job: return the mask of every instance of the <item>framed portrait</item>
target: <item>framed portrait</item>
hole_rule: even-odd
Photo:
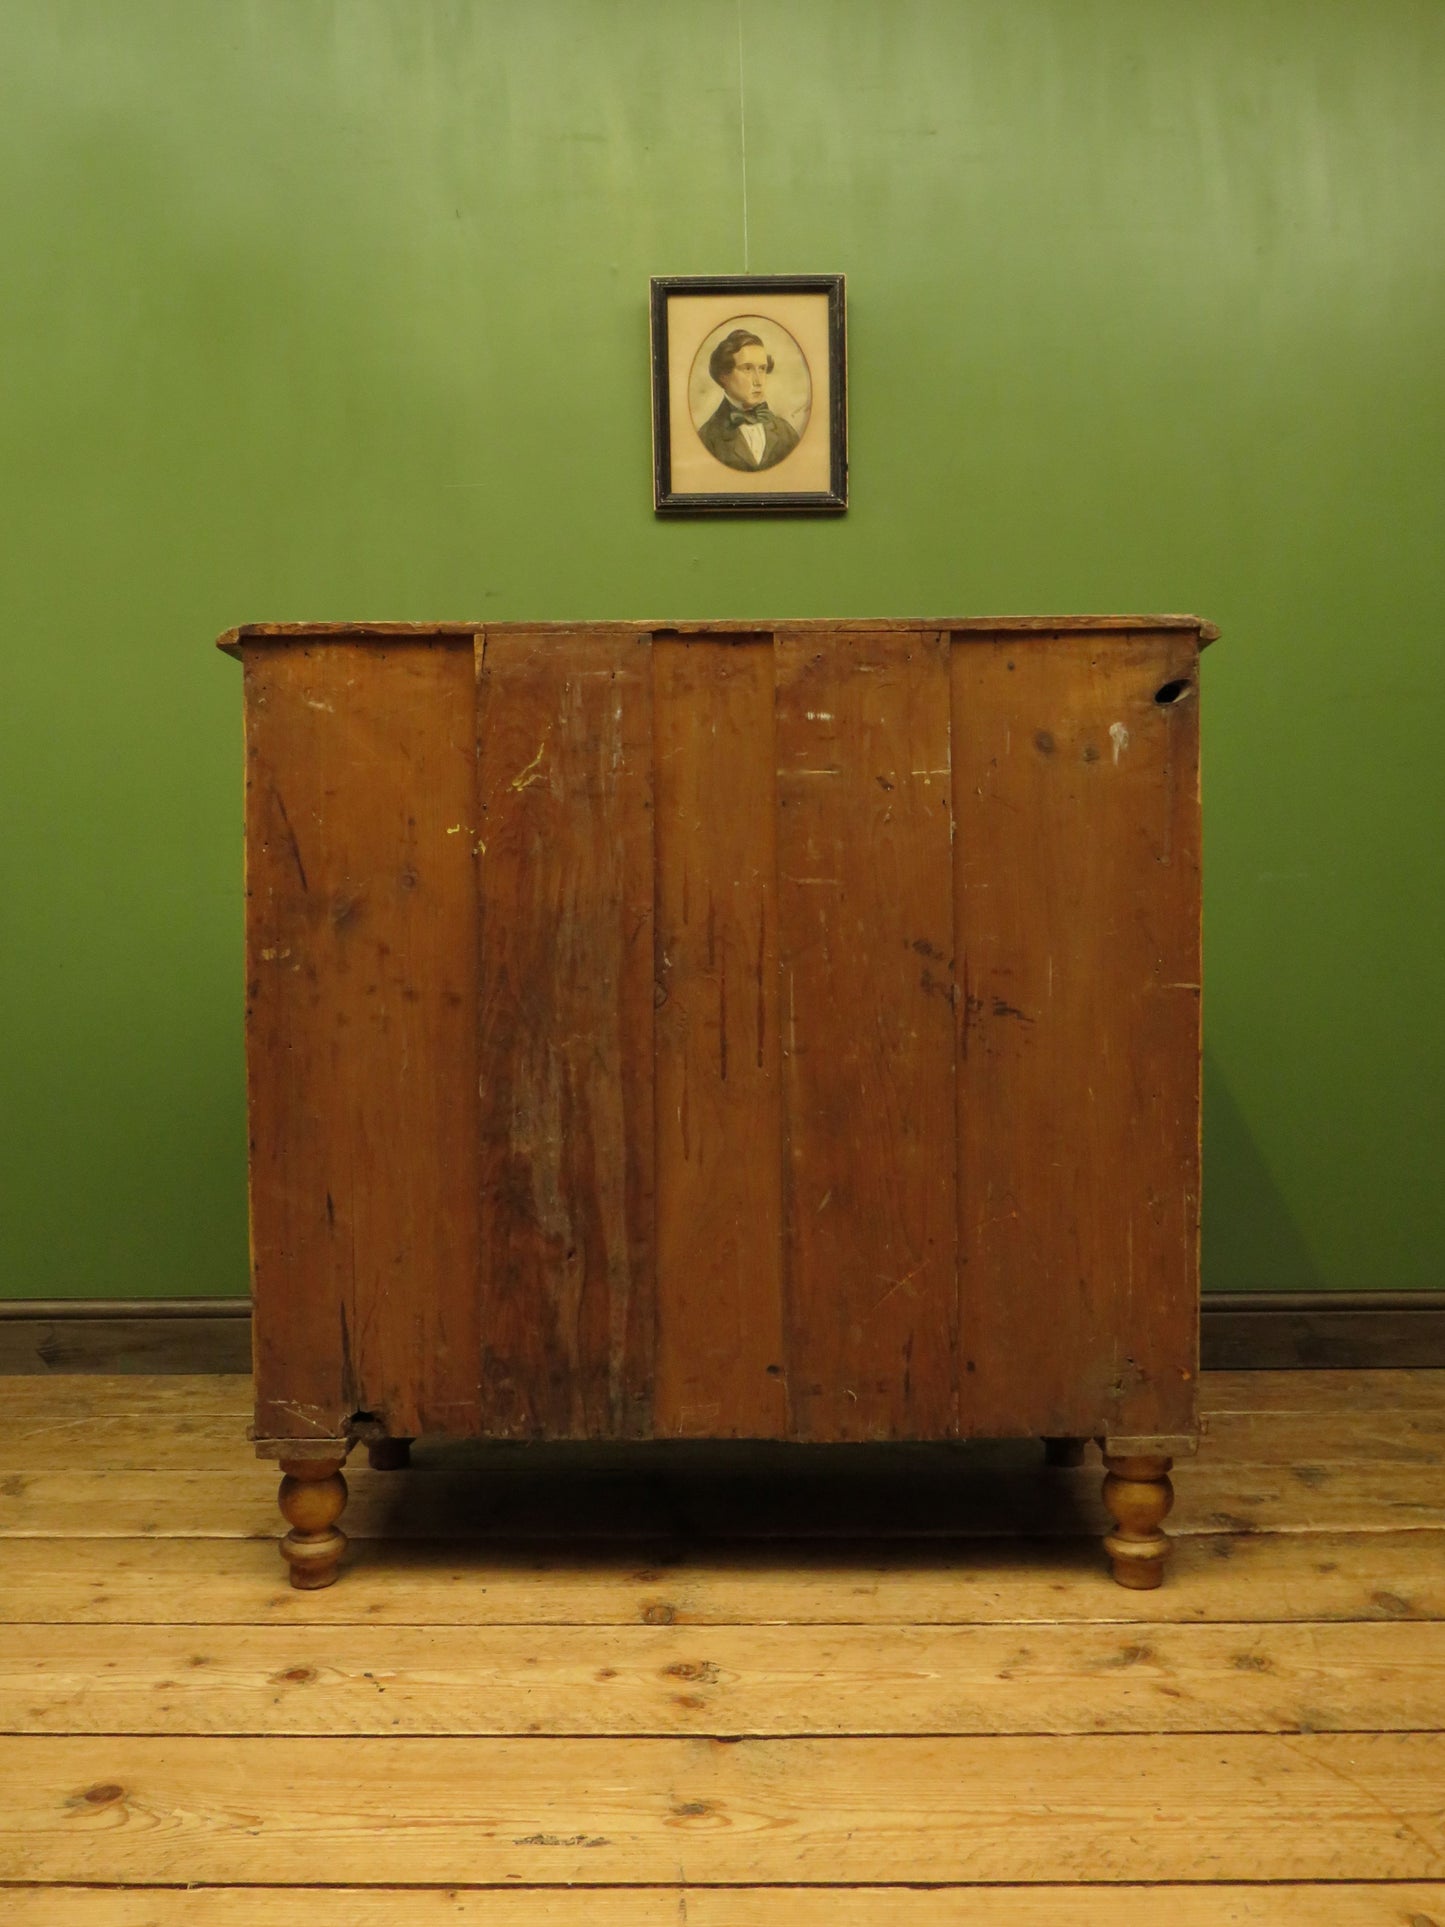
[[[819,276],[655,277],[651,283],[651,341],[655,509],[660,513],[792,511],[839,511],[847,507],[845,287],[843,275]]]

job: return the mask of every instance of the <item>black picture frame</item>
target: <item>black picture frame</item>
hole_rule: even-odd
[[[652,277],[650,310],[655,512],[661,515],[840,512],[848,503],[845,276],[841,275]],[[782,383],[806,390],[807,405],[781,414],[764,395],[766,457],[753,467],[755,438],[739,434],[736,425],[746,419],[708,368],[722,354],[721,369],[732,374],[724,340],[706,365],[700,354],[732,319],[740,325],[732,333],[755,328],[778,350]],[[690,396],[720,397],[716,416],[700,422]],[[826,393],[819,407],[818,343],[825,338]],[[775,377],[775,357],[767,349],[766,380]],[[786,488],[789,466],[802,486]],[[797,335],[815,347],[812,362]],[[793,319],[793,327],[774,317],[774,310]],[[826,434],[826,448],[818,448],[819,430]],[[680,406],[689,407],[685,423],[679,417]],[[774,450],[791,436],[781,455]]]

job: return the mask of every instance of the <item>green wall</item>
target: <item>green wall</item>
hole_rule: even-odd
[[[1221,1289],[1441,1287],[1441,756],[1435,732],[1445,388],[1445,8],[1436,0],[732,0],[213,0],[9,0],[0,16],[3,399],[3,1164],[0,1291],[13,1297],[241,1294],[246,1288],[241,1036],[239,671],[208,642],[243,619],[769,615],[1192,609],[1226,631],[1205,662],[1208,900],[1206,1281]],[[742,271],[848,273],[854,506],[841,520],[657,523],[649,507],[647,276]]]

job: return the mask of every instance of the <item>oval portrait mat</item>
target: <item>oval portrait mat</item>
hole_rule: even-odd
[[[729,317],[705,336],[699,346],[689,374],[688,397],[692,423],[698,433],[723,400],[723,391],[709,373],[709,362],[714,348],[736,329],[743,328],[757,335],[774,361],[774,371],[767,377],[766,402],[771,411],[794,428],[801,443],[808,426],[812,408],[813,382],[806,357],[794,336],[776,320],[761,314],[740,314]],[[775,467],[782,469],[791,457],[786,456]]]

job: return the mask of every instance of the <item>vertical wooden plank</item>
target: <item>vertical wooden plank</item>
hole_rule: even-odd
[[[954,1428],[956,1178],[951,878],[950,720],[947,639],[931,632],[839,632],[778,636],[777,709],[781,1011],[785,1098],[786,1247],[792,1426],[805,1439],[849,1439],[948,1435]]]
[[[1180,1433],[1193,1429],[1199,1189],[1199,846],[1196,637],[1177,633],[959,640],[953,654],[960,1072],[963,1428],[970,1433]],[[1183,700],[1158,702],[1155,693],[1182,681]]]
[[[399,1433],[469,1429],[477,1406],[474,1198],[467,1176],[476,1132],[474,872],[469,825],[474,801],[473,694],[469,643],[420,637],[394,642],[330,640],[253,648],[246,656],[248,1059],[258,1435],[287,1438],[333,1434],[352,1411],[371,1411]]]
[[[774,661],[772,638],[713,635],[689,639],[658,635],[653,643],[656,780],[657,968],[656,1056],[658,1341],[656,1427],[660,1435],[781,1436],[786,1428],[781,1283],[782,1174],[775,839]]]
[[[479,828],[481,845],[480,1136],[481,1271],[484,1429],[503,1436],[631,1435],[650,1431],[654,1334],[653,1187],[653,874],[650,668],[646,637],[559,630],[530,634],[492,629],[478,647]]]

